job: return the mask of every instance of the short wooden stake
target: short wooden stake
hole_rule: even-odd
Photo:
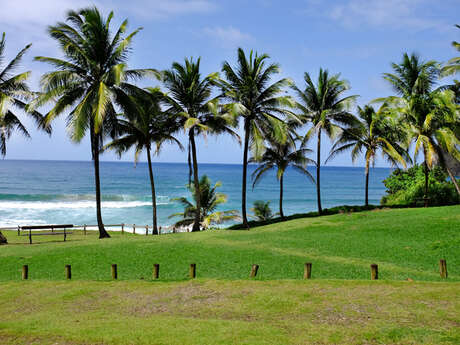
[[[137,233],[136,232],[136,226],[137,225],[133,224],[133,234]]]
[[[250,277],[252,278],[256,277],[259,267],[259,265],[255,264],[253,264],[251,270]]]
[[[71,265],[65,265],[65,273],[66,279],[70,280],[71,278]]]
[[[112,264],[111,267],[111,271],[112,279],[116,280],[118,275],[117,274],[117,264]]]
[[[87,235],[86,231],[87,229],[86,230],[87,225],[85,224],[84,223],[83,232],[84,230],[84,235]]]
[[[190,264],[189,275],[191,279],[197,278],[196,277],[196,264],[194,263],[192,264]]]
[[[173,227],[173,233],[176,233],[176,227]]]
[[[22,278],[23,280],[27,280],[28,278],[28,265],[23,265],[22,270]]]
[[[148,225],[145,226],[146,230],[146,235],[148,235]],[[153,230],[152,231],[153,233]]]
[[[122,223],[121,226],[121,232],[123,236],[124,233],[124,223]]]
[[[160,265],[158,264],[154,264],[153,267],[153,279],[159,279],[159,273]]]
[[[440,269],[440,274],[441,278],[446,279],[447,279],[448,275],[447,268],[446,260],[445,259],[441,259],[439,263]]]
[[[161,235],[162,229],[161,225],[159,228],[159,235]]]
[[[304,266],[304,279],[311,279],[311,273],[312,267],[312,263],[305,263]]]
[[[372,264],[370,265],[371,271],[371,280],[378,280],[378,265],[376,264]]]

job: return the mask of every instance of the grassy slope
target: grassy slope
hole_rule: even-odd
[[[98,240],[95,234],[85,236],[74,233],[65,244],[59,236],[48,236],[34,237],[38,244],[30,245],[17,243],[27,241],[27,237],[18,237],[15,232],[6,232],[10,245],[0,247],[0,281],[19,280],[22,264],[29,264],[30,279],[43,279],[62,280],[64,264],[72,264],[73,279],[92,280],[106,280],[110,278],[110,263],[119,264],[119,279],[150,279],[153,263],[161,263],[160,275],[163,280],[186,280],[189,263],[196,262],[198,277],[218,279],[245,279],[253,262],[261,266],[259,279],[299,279],[302,275],[304,262],[309,261],[313,262],[313,278],[332,279],[369,279],[369,263],[379,263],[380,278],[390,280],[413,279],[439,281],[438,264],[440,258],[447,259],[450,281],[460,281],[460,206],[435,208],[384,210],[295,220],[266,226],[249,231],[214,231],[156,236],[126,235],[114,234],[112,239]]]
[[[25,245],[26,237],[17,237],[13,231],[6,234],[11,244],[0,248],[0,344],[11,345],[35,344],[46,345],[104,344],[116,345],[141,344],[249,344],[460,344],[460,282],[460,266],[460,206],[439,208],[388,210],[291,221],[247,231],[221,231],[152,237],[115,234],[113,239],[100,241],[93,235],[74,234],[68,243],[57,242],[54,236],[36,237],[42,244]],[[369,281],[369,263],[378,262],[382,279],[402,280],[408,277],[417,280],[439,280],[437,263],[441,256],[448,260],[449,282]],[[162,281],[154,282],[136,280],[142,277],[149,279],[153,262],[160,262]],[[305,260],[313,261],[313,281],[304,281],[300,279]],[[247,277],[252,262],[261,264],[259,281],[237,280]],[[192,281],[176,281],[186,278],[188,265],[197,262],[199,279]],[[121,282],[91,280],[109,280],[111,262],[119,263]],[[31,281],[19,282],[20,266],[29,263]],[[62,281],[65,263],[72,263],[74,281]],[[349,278],[366,280],[327,280],[318,278]]]

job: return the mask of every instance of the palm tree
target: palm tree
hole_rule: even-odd
[[[51,134],[51,128],[45,125],[42,115],[36,111],[27,111],[26,102],[32,98],[33,94],[29,89],[26,82],[29,77],[31,72],[25,72],[18,74],[13,73],[20,63],[23,56],[31,46],[31,44],[28,45],[17,54],[16,57],[3,67],[2,64],[5,58],[4,49],[5,51],[5,33],[3,33],[0,42],[0,154],[5,158],[7,149],[6,143],[14,131],[18,131],[26,137],[30,137],[29,133],[15,112],[15,110],[21,110],[34,119],[40,129],[44,129],[47,133]]]
[[[251,51],[248,58],[242,49],[238,48],[237,65],[233,69],[228,62],[224,62],[222,70],[227,80],[219,80],[224,96],[233,103],[235,113],[243,118],[244,124],[244,135],[242,190],[242,217],[243,225],[249,229],[246,210],[246,195],[248,152],[250,145],[253,157],[260,157],[265,151],[264,140],[269,136],[283,144],[287,138],[287,127],[282,117],[287,115],[294,116],[284,108],[294,104],[290,96],[282,95],[284,87],[291,85],[291,81],[285,78],[270,84],[273,75],[279,73],[279,65],[273,63],[265,65],[269,56],[265,54],[259,55]]]
[[[256,200],[253,204],[253,208],[250,209],[254,214],[253,218],[259,221],[265,221],[273,218],[275,216],[274,215],[270,207],[270,201],[265,202],[261,200]]]
[[[405,159],[410,159],[404,148],[397,143],[400,138],[398,134],[398,129],[390,119],[385,106],[383,106],[376,112],[372,106],[366,105],[364,108],[358,107],[358,115],[361,120],[352,126],[343,130],[343,131],[333,146],[328,160],[345,151],[351,150],[352,161],[355,162],[356,158],[365,150],[365,206],[368,206],[369,167],[374,165],[378,151],[381,151],[382,155],[394,165],[400,164],[406,167]]]
[[[306,167],[308,163],[312,163],[313,161],[305,156],[312,151],[304,147],[297,149],[294,140],[290,139],[283,144],[278,143],[275,141],[270,142],[263,156],[259,159],[252,158],[249,162],[256,162],[260,164],[256,170],[252,173],[253,183],[253,188],[267,172],[273,169],[276,169],[278,182],[280,186],[279,211],[281,218],[284,218],[283,207],[283,187],[284,174],[289,166],[291,166],[299,172],[305,175],[314,183],[314,179]]]
[[[211,98],[212,88],[218,75],[214,73],[202,78],[200,72],[200,58],[195,62],[191,59],[185,59],[184,64],[174,62],[171,69],[164,72],[163,82],[169,92],[167,99],[170,108],[168,111],[182,119],[182,123],[184,130],[188,132],[188,153],[189,175],[189,182],[193,171],[193,178],[195,191],[194,194],[196,205],[196,209],[201,209],[200,186],[199,181],[196,142],[196,136],[210,133],[214,134],[227,133],[233,136],[238,137],[231,127],[233,125],[231,117],[226,114],[222,114],[218,112],[218,98]],[[200,231],[200,214],[196,212],[192,231]]]
[[[135,149],[135,155],[134,159],[136,163],[142,151],[146,149],[152,197],[153,227],[152,234],[158,234],[157,219],[157,211],[155,187],[151,160],[152,144],[154,144],[155,154],[158,154],[161,148],[164,143],[175,143],[183,150],[182,144],[172,135],[180,129],[180,124],[177,117],[174,117],[162,110],[161,103],[164,98],[163,94],[159,89],[153,88],[148,88],[144,90],[140,89],[135,89],[131,90],[137,112],[124,114],[126,119],[119,120],[118,127],[121,136],[105,146],[108,149],[114,149],[120,156],[125,152],[134,147]]]
[[[304,144],[315,134],[317,135],[316,183],[317,191],[318,214],[322,213],[320,185],[321,149],[321,135],[323,130],[330,138],[336,137],[341,131],[341,126],[349,126],[356,122],[355,117],[347,110],[351,102],[356,99],[357,95],[347,96],[342,95],[351,88],[345,80],[340,79],[340,74],[330,75],[328,71],[320,68],[316,86],[313,82],[309,73],[304,73],[305,89],[301,90],[295,85],[292,87],[299,99],[296,106],[300,112],[299,116],[306,122],[312,123],[312,127],[307,133],[304,138]]]
[[[22,133],[25,137],[29,138],[30,134],[20,120],[14,111],[19,110],[24,111],[35,120],[39,128],[44,129],[46,132],[51,133],[51,127],[45,126],[42,115],[36,111],[26,111],[26,102],[34,95],[30,91],[26,83],[31,72],[25,72],[18,74],[14,74],[15,69],[17,68],[23,56],[30,47],[30,44],[23,49],[7,64],[3,67],[3,62],[5,58],[5,33],[3,33],[0,42],[0,154],[5,158],[7,150],[7,141],[15,131]],[[7,239],[0,231],[0,244],[7,244]]]
[[[421,149],[424,155],[425,177],[425,206],[428,206],[428,170],[436,161],[445,167],[459,194],[460,189],[456,180],[451,171],[444,163],[443,151],[449,153],[458,160],[460,156],[458,148],[460,142],[453,131],[454,126],[459,123],[458,112],[452,91],[439,89],[433,90],[436,81],[440,74],[440,65],[434,61],[423,62],[418,55],[414,54],[410,56],[406,52],[400,64],[392,63],[393,73],[385,73],[384,77],[392,86],[398,96],[381,99],[392,105],[391,110],[402,117],[402,122],[406,127],[408,142],[415,142],[414,162]]]
[[[104,227],[101,214],[101,201],[99,167],[99,156],[104,136],[109,134],[113,137],[116,133],[116,125],[117,121],[116,110],[117,105],[126,108],[132,107],[130,99],[124,91],[130,78],[139,78],[150,73],[154,74],[155,70],[127,70],[126,62],[132,39],[141,30],[139,29],[124,37],[128,22],[124,20],[113,36],[110,29],[113,12],[105,19],[102,15],[96,7],[67,12],[67,22],[60,22],[56,25],[49,27],[48,31],[51,37],[56,40],[64,55],[63,59],[39,56],[34,59],[53,65],[57,70],[44,74],[41,81],[43,93],[30,104],[33,109],[51,101],[55,103],[53,107],[46,115],[46,122],[50,123],[58,116],[68,111],[67,126],[72,140],[79,143],[88,131],[90,135],[92,158],[94,163],[96,200],[96,212],[100,238],[110,237]]]
[[[227,201],[227,197],[225,194],[216,192],[217,188],[221,186],[221,182],[217,182],[214,186],[211,186],[211,180],[204,174],[199,181],[200,199],[201,199],[200,208],[201,212],[197,212],[197,209],[195,205],[184,197],[172,199],[180,202],[184,207],[184,212],[176,213],[168,217],[171,218],[179,216],[184,218],[174,224],[177,226],[187,226],[193,224],[195,221],[196,214],[198,214],[203,229],[207,229],[211,224],[220,224],[224,222],[239,219],[238,211],[234,210],[222,211],[216,211],[217,207]],[[196,200],[196,189],[193,184],[189,184],[188,188]]]
[[[447,63],[442,69],[442,73],[444,76],[456,74],[460,72],[460,57],[455,57],[451,59],[447,62]],[[460,43],[453,40],[452,45],[459,53],[460,51]],[[456,27],[460,29],[460,25],[455,25]]]

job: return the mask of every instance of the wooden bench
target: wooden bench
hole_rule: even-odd
[[[73,224],[55,224],[53,225],[46,225],[30,226],[26,226],[18,227],[18,235],[21,235],[20,230],[28,231],[28,233],[21,236],[28,236],[30,244],[32,244],[32,236],[49,235],[64,235],[64,243],[68,234],[72,234],[73,233],[66,230],[69,228],[73,228]],[[43,232],[41,231],[37,232],[33,232],[33,230],[51,230],[51,232]],[[53,231],[57,229],[59,231]]]

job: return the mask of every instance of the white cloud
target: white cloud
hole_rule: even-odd
[[[203,33],[208,36],[212,37],[222,46],[226,48],[233,48],[246,42],[254,40],[252,36],[246,33],[241,32],[239,29],[230,26],[228,27],[207,27],[203,29]]]
[[[440,20],[429,17],[430,14],[427,8],[431,3],[426,0],[347,0],[323,10],[322,4],[312,0],[308,0],[307,13],[311,14],[318,13],[335,21],[348,28],[358,28],[364,26],[368,26],[386,29],[387,30],[400,29],[402,28],[415,30],[434,29],[441,30],[446,25]]]
[[[192,14],[207,13],[212,12],[217,9],[216,3],[208,0],[148,0],[144,1],[138,1],[134,7],[131,2],[122,2],[120,5],[127,11],[143,17],[159,19],[163,19],[179,15]]]

